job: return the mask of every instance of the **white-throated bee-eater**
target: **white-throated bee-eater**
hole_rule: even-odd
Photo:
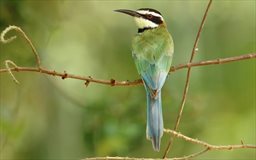
[[[143,81],[146,92],[147,98],[147,122],[146,133],[147,139],[151,139],[154,150],[159,151],[160,149],[161,138],[163,134],[163,118],[162,114],[161,93],[161,89],[164,84],[170,68],[171,66],[172,58],[174,50],[174,46],[172,38],[167,29],[166,24],[160,12],[154,9],[148,8],[142,8],[135,11],[124,9],[119,9],[114,11],[124,13],[133,17],[138,27],[138,32],[134,38],[132,44],[132,56],[135,62],[136,67]]]

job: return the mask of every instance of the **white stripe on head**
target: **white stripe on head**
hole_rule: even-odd
[[[138,27],[141,28],[154,28],[159,26],[159,24],[157,24],[151,21],[141,17],[134,17],[135,19],[135,21]],[[158,13],[148,10],[137,10],[136,12],[142,15],[152,15],[152,16],[161,18],[162,22],[163,21],[163,17]]]

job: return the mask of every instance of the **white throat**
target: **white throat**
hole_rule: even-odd
[[[139,29],[140,27],[141,29],[144,28],[153,28],[158,27],[158,24],[151,22],[150,20],[144,19],[140,17],[136,17],[134,18],[136,23]]]

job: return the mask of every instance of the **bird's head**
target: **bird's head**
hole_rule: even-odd
[[[124,9],[119,9],[114,11],[119,12],[135,17],[134,18],[136,23],[139,29],[139,33],[140,31],[142,32],[147,29],[151,29],[156,28],[162,24],[164,24],[164,20],[160,12],[154,9],[148,8],[141,8],[136,11]]]

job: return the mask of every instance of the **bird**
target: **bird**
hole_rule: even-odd
[[[168,31],[167,26],[160,12],[154,9],[150,8],[141,8],[137,10],[121,9],[113,10],[133,17],[138,28],[138,31],[134,37],[132,41],[132,56],[134,60],[137,70],[143,82],[146,93],[147,103],[147,117],[146,134],[146,138],[152,141],[152,145],[154,150],[159,152],[160,150],[161,138],[163,134],[164,127],[163,122],[162,107],[161,94],[161,90],[164,84],[169,72],[171,66],[174,50],[174,45],[173,40],[171,35]]]

